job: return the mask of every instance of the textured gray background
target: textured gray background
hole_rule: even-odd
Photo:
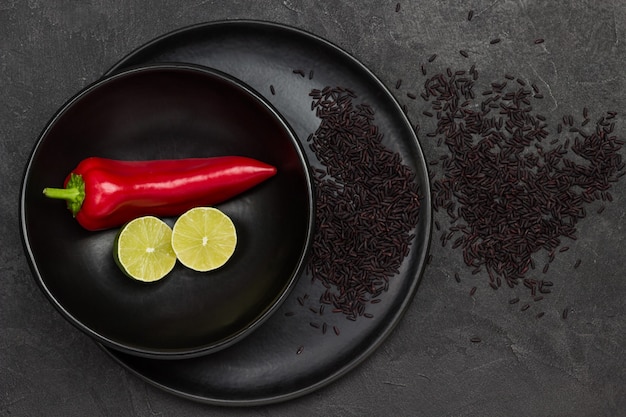
[[[584,105],[594,114],[625,108],[626,2],[618,0],[541,1],[537,0],[401,1],[401,11],[395,12],[396,1],[315,1],[293,0],[230,1],[138,0],[0,0],[0,176],[3,180],[0,267],[0,416],[447,416],[626,416],[625,323],[626,267],[623,262],[625,181],[613,187],[614,200],[600,217],[593,209],[579,226],[579,239],[553,265],[555,290],[542,306],[547,315],[539,321],[507,304],[511,291],[490,291],[483,276],[472,277],[461,262],[460,253],[433,244],[433,258],[410,310],[391,337],[362,365],[337,382],[306,397],[278,405],[244,409],[217,408],[180,399],[144,383],[112,361],[94,343],[65,321],[44,298],[31,276],[22,248],[18,226],[18,198],[22,173],[30,151],[47,120],[66,99],[98,77],[124,55],[154,37],[186,25],[220,19],[253,18],[290,24],[327,38],[360,59],[406,104],[412,121],[423,123],[419,101],[408,102],[403,90],[394,90],[396,79],[403,78],[406,88],[420,85],[419,67],[433,52],[439,55],[430,68],[466,68],[474,62],[486,82],[509,72],[538,85],[545,94],[542,111],[554,122],[563,114],[579,114]],[[421,138],[426,155],[434,155],[434,145]],[[625,129],[621,113],[617,119],[617,134],[623,137]],[[560,311],[571,305],[569,319],[561,320]],[[452,276],[459,270],[464,282],[456,284]],[[475,298],[467,296],[472,285],[479,286]],[[472,57],[464,60],[457,50],[466,49]],[[480,345],[468,342],[473,335],[482,337]],[[571,266],[578,257],[584,261],[576,271]],[[489,39],[502,38],[501,44],[489,45]],[[475,10],[473,21],[467,22],[468,10]],[[546,38],[545,44],[535,45],[533,39]]]

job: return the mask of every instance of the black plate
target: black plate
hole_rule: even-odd
[[[417,289],[425,264],[430,240],[431,224],[430,192],[425,160],[412,127],[388,89],[364,66],[348,54],[329,42],[300,30],[271,23],[248,21],[227,21],[200,25],[183,29],[156,39],[127,56],[110,70],[108,75],[132,65],[155,62],[182,61],[213,67],[233,75],[247,83],[266,97],[285,117],[303,142],[320,124],[311,109],[310,89],[328,86],[342,86],[352,88],[363,101],[372,105],[376,112],[375,122],[385,136],[385,145],[400,153],[404,161],[416,172],[424,200],[415,239],[409,255],[402,264],[400,274],[391,280],[391,284],[381,303],[372,306],[373,319],[360,319],[356,322],[347,321],[343,315],[327,313],[324,319],[331,325],[336,325],[342,330],[338,337],[331,330],[325,334],[309,325],[310,320],[320,317],[299,304],[298,298],[308,293],[313,306],[322,290],[304,275],[279,311],[254,333],[243,341],[227,349],[205,357],[165,363],[131,356],[107,349],[113,358],[147,381],[165,390],[194,400],[221,405],[256,405],[282,401],[311,392],[335,380],[363,361],[388,337],[407,309]],[[304,77],[292,71],[304,70]],[[285,312],[295,312],[295,316],[285,316]],[[313,164],[315,157],[309,153],[309,158]],[[275,94],[270,93],[270,86],[274,86]]]
[[[68,102],[52,119],[40,137],[26,169],[22,193],[21,216],[24,242],[35,277],[46,295],[71,323],[108,346],[134,354],[162,358],[191,357],[222,349],[248,335],[272,314],[285,299],[300,275],[312,234],[314,215],[309,167],[301,147],[288,125],[270,105],[247,86],[221,72],[190,64],[169,64],[134,68],[115,74],[89,86]],[[277,174],[265,182],[217,206],[232,218],[237,230],[238,243],[232,258],[221,268],[205,273],[195,272],[178,263],[170,274],[158,282],[147,284],[127,278],[113,261],[113,244],[118,228],[95,232],[83,229],[61,201],[48,199],[42,194],[43,187],[60,187],[66,177],[82,159],[91,156],[130,160],[176,159],[240,154],[277,166]],[[167,218],[171,226],[176,218]]]

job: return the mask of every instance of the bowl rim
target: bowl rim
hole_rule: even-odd
[[[177,62],[163,62],[135,65],[103,76],[88,84],[68,98],[48,120],[35,141],[22,174],[22,182],[20,188],[19,223],[22,245],[33,277],[48,300],[69,323],[98,342],[113,349],[136,356],[157,359],[181,359],[204,356],[224,349],[238,342],[250,334],[268,320],[280,307],[292,291],[306,267],[307,260],[313,243],[315,224],[315,196],[313,179],[308,158],[302,144],[294,130],[284,116],[261,94],[241,80],[223,71],[207,66],[197,64]],[[240,90],[264,107],[281,126],[289,138],[300,161],[305,180],[308,204],[307,223],[303,245],[291,274],[274,300],[265,310],[252,321],[234,333],[218,341],[189,348],[178,348],[168,349],[140,347],[107,337],[84,323],[62,304],[47,285],[31,247],[26,216],[26,195],[28,179],[33,168],[34,159],[49,133],[64,114],[93,92],[119,79],[143,73],[160,71],[185,71],[222,80]]]

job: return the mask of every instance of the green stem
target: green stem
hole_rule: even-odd
[[[50,198],[57,199],[61,199],[69,201],[75,201],[81,194],[79,189],[75,188],[46,188],[42,191],[44,195]]]
[[[65,200],[67,202],[67,206],[74,216],[79,212],[85,197],[85,185],[81,175],[74,174],[72,173],[68,182],[65,188],[44,188],[43,193],[46,197]]]

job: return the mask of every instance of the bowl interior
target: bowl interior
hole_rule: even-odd
[[[291,289],[302,268],[312,233],[313,213],[311,182],[305,157],[290,128],[276,112],[252,90],[221,72],[181,65],[162,65],[128,70],[94,84],[69,101],[51,121],[40,137],[26,169],[21,200],[21,217],[24,242],[35,277],[50,300],[75,325],[109,346],[139,355],[174,357],[204,354],[227,346],[251,331],[273,312]],[[243,155],[277,166],[277,175],[254,188],[217,206],[232,218],[238,233],[238,244],[232,259],[220,269],[206,273],[193,272],[180,264],[161,281],[150,284],[139,283],[125,276],[115,264],[111,253],[117,229],[98,232],[85,231],[73,218],[63,202],[42,196],[43,187],[61,187],[65,177],[83,158],[94,156],[130,160],[142,160],[216,156]],[[175,218],[164,219],[172,226]]]

